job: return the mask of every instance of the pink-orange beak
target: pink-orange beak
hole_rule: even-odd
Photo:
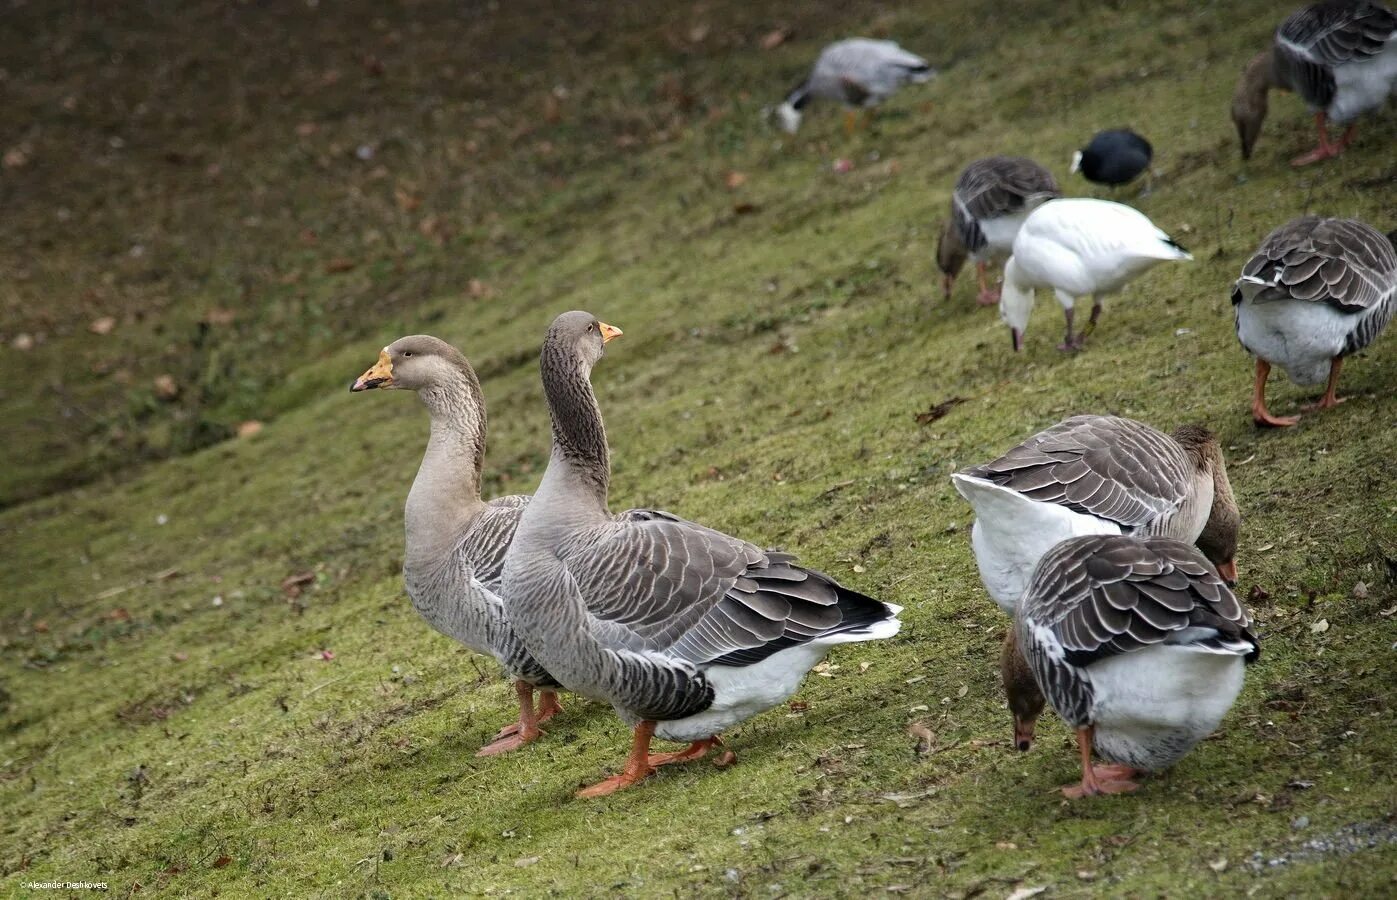
[[[623,335],[624,333],[621,329],[603,322],[599,324],[600,331],[604,345],[614,339]]]
[[[377,388],[392,387],[393,383],[392,371],[393,367],[391,359],[386,349],[381,351],[377,362],[360,376],[351,386],[351,392],[359,392]]]
[[[1217,565],[1219,574],[1229,586],[1235,586],[1238,579],[1237,567],[1235,558]]]
[[[1017,750],[1024,753],[1031,748],[1035,734],[1035,722],[1031,720],[1027,721],[1021,720],[1018,716],[1014,716],[1014,743]]]

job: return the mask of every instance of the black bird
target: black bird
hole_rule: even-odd
[[[1099,132],[1084,149],[1078,151],[1074,154],[1070,171],[1074,173],[1079,171],[1089,181],[1114,187],[1128,183],[1147,170],[1152,159],[1152,147],[1143,137],[1128,129],[1114,129]]]

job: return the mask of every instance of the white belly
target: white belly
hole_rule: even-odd
[[[977,262],[987,262],[1006,258],[1011,252],[1014,240],[1027,216],[1026,211],[978,221],[979,226],[987,241],[986,247],[971,257]]]
[[[743,721],[782,704],[794,694],[811,668],[820,662],[834,645],[889,638],[897,634],[901,624],[896,618],[876,623],[865,632],[840,634],[785,649],[753,665],[741,667],[712,666],[705,669],[705,674],[714,690],[714,701],[707,710],[684,719],[656,722],[655,735],[666,740],[690,742],[714,736]]]
[[[1301,385],[1315,384],[1324,380],[1328,373],[1331,360],[1342,352],[1346,338],[1358,320],[1355,316],[1345,315],[1326,303],[1307,301],[1280,300],[1257,303],[1245,300],[1235,308],[1239,342],[1252,354],[1284,369],[1292,382]]]
[[[1240,655],[1208,652],[1172,644],[1161,644],[1131,653],[1121,654],[1088,667],[1095,697],[1093,708],[1095,750],[1104,760],[1154,772],[1172,766],[1198,743],[1214,731],[1235,700],[1243,684],[1245,662]]]
[[[1348,63],[1335,68],[1334,74],[1336,89],[1334,98],[1326,111],[1327,116],[1336,123],[1347,123],[1370,111],[1380,108],[1397,83],[1397,35],[1389,40],[1383,53],[1367,60]]]

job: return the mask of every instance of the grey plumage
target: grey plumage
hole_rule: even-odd
[[[505,590],[510,616],[531,652],[571,690],[609,702],[627,722],[658,721],[657,735],[689,740],[711,737],[721,725],[761,710],[715,707],[714,669],[735,670],[758,664],[791,647],[869,637],[895,623],[895,609],[843,587],[821,573],[799,567],[788,554],[773,552],[667,513],[639,510],[612,517],[606,506],[610,472],[605,430],[588,376],[602,353],[601,325],[590,314],[575,312],[560,315],[549,331],[539,358],[553,423],[553,450],[544,479],[524,515],[506,563]]]
[[[936,74],[925,59],[903,49],[893,41],[853,38],[832,43],[824,48],[807,77],[787,94],[778,111],[784,128],[793,134],[799,127],[802,111],[815,98],[837,101],[854,108],[872,108],[880,104],[905,84],[925,82]]]
[[[1397,31],[1397,15],[1381,5],[1363,0],[1330,0],[1300,9],[1286,19],[1276,31],[1274,64],[1276,76],[1282,85],[1297,93],[1313,109],[1329,109],[1335,100],[1338,89],[1334,70],[1349,64],[1375,58],[1382,53]],[[1339,122],[1347,121],[1343,114],[1331,112],[1331,118]]]
[[[968,253],[978,260],[988,258],[991,242],[986,233],[986,223],[1024,216],[1046,200],[1061,196],[1061,189],[1050,172],[1032,159],[1010,156],[993,156],[971,162],[960,174],[952,194],[948,223],[939,241],[937,253],[941,271],[947,275],[956,276]],[[1007,254],[1018,225],[1014,225],[1005,230],[1007,239],[1001,247],[992,248],[999,254]]]

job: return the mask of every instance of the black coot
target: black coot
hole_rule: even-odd
[[[1095,183],[1115,186],[1129,183],[1147,169],[1152,159],[1152,147],[1143,137],[1128,129],[1115,129],[1099,132],[1086,147],[1075,154],[1071,168],[1072,172],[1080,171],[1087,180]]]

